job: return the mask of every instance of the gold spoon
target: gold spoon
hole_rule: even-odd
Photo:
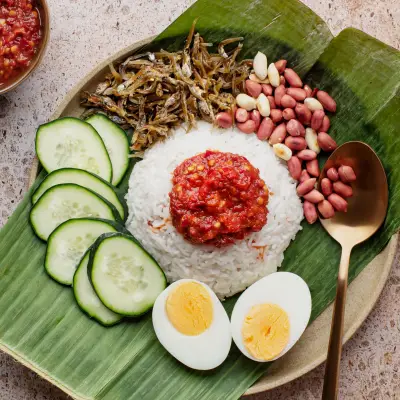
[[[336,400],[338,396],[339,373],[342,345],[343,328],[350,256],[353,247],[371,237],[383,223],[387,212],[388,202],[388,188],[386,175],[382,163],[372,148],[364,143],[355,141],[346,143],[336,149],[329,158],[325,165],[318,182],[319,188],[321,180],[326,177],[327,170],[332,167],[338,168],[342,165],[347,165],[353,168],[357,177],[356,181],[352,182],[353,192],[353,197],[348,199],[348,209],[347,213],[342,212],[338,213],[331,219],[320,219],[324,229],[342,246],[342,251],[337,282],[336,297],[334,305],[326,366],[322,400]]]

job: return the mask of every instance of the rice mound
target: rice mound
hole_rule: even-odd
[[[143,160],[136,164],[129,181],[129,188],[126,198],[129,210],[129,216],[126,224],[127,228],[156,260],[164,271],[169,282],[185,278],[197,279],[209,285],[219,298],[223,299],[242,291],[261,278],[276,271],[283,261],[285,250],[300,229],[303,212],[301,202],[296,192],[296,182],[290,177],[285,163],[281,162],[267,143],[259,140],[256,135],[246,135],[234,128],[227,130],[218,129],[205,122],[198,122],[197,128],[193,129],[187,134],[183,128],[177,129],[173,136],[146,151]],[[172,188],[172,172],[184,160],[209,149],[234,153],[244,156],[260,171],[260,175],[270,190],[267,223],[261,230],[232,245],[221,248],[207,245],[195,245],[187,241],[176,230],[172,224],[169,209],[169,193]]]

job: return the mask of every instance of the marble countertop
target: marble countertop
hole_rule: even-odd
[[[51,39],[47,53],[40,67],[31,78],[14,91],[0,98],[0,225],[4,224],[26,191],[29,172],[34,155],[34,136],[36,127],[40,124],[46,122],[69,90],[102,60],[131,43],[159,33],[195,1],[191,0],[96,0],[48,0],[52,20]],[[340,399],[400,399],[400,258],[398,253],[388,281],[373,311],[352,339],[345,345],[343,353]],[[334,34],[349,26],[357,27],[400,50],[400,9],[398,0],[302,0],[325,20]],[[0,354],[0,400],[66,400],[67,396],[5,354]],[[324,366],[320,366],[304,376],[280,388],[254,396],[250,400],[321,399]]]

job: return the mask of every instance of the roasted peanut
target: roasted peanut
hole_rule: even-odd
[[[253,73],[249,75],[249,79],[255,82],[262,84],[269,84],[269,80],[268,78],[264,79],[259,79],[255,73]]]
[[[218,126],[222,128],[228,128],[232,126],[233,124],[233,119],[231,114],[227,112],[221,112],[217,114],[215,119]]]
[[[246,94],[242,93],[240,93],[236,98],[236,102],[239,107],[242,108],[247,109],[245,110],[250,111],[256,108],[257,102],[256,104],[256,99]]]
[[[272,96],[267,96],[268,99],[270,104],[270,109],[273,110],[271,109],[275,109],[277,108],[274,97]]]
[[[305,139],[309,149],[319,154],[321,150],[319,145],[318,143],[318,139],[317,134],[314,129],[310,128],[306,128]]]
[[[281,105],[281,101],[282,97],[286,94],[286,90],[284,85],[279,85],[275,90],[274,97],[276,106],[280,107]]]
[[[309,110],[313,112],[319,109],[323,111],[323,107],[321,103],[316,99],[312,97],[311,97],[304,99],[304,103]]]
[[[282,123],[276,127],[273,131],[269,139],[269,143],[272,145],[283,142],[286,136],[286,124],[284,123]]]
[[[297,73],[292,69],[286,68],[284,72],[284,76],[289,85],[293,87],[300,88],[303,86],[302,80],[301,79]]]
[[[265,54],[261,52],[258,52],[255,57],[253,61],[253,65],[254,71],[257,77],[262,80],[266,79],[268,71],[267,66],[267,58]]]
[[[287,129],[288,133],[292,136],[305,136],[305,129],[303,125],[297,120],[296,119],[292,119],[288,121],[287,125]]]
[[[277,123],[281,121],[282,119],[282,111],[279,109],[271,109],[270,113],[270,117],[274,123]]]
[[[332,167],[328,169],[326,175],[327,173],[327,177],[333,182],[335,182],[339,180],[339,175],[337,169],[333,167]]]
[[[278,71],[274,63],[271,63],[268,67],[268,78],[270,82],[270,84],[274,87],[278,87],[280,84],[280,76]]]
[[[296,104],[296,100],[294,98],[287,94],[286,94],[282,96],[281,101],[281,106],[284,108],[295,108],[297,103]]]
[[[309,125],[311,121],[312,115],[311,111],[303,104],[299,103],[298,102],[295,108],[295,112],[300,122],[305,125]]]
[[[327,197],[328,200],[337,211],[342,212],[347,212],[347,208],[348,204],[347,201],[337,194],[335,193],[333,193]]]
[[[236,110],[235,117],[236,121],[240,123],[246,122],[249,118],[249,112],[243,108],[239,108]]]
[[[303,209],[304,215],[308,223],[311,224],[315,223],[315,222],[318,218],[317,212],[316,210],[316,206],[312,203],[308,201],[304,201],[303,205]]]
[[[286,145],[281,143],[278,143],[273,145],[273,149],[275,154],[280,158],[286,161],[288,161],[291,159],[292,155],[292,151]]]
[[[311,178],[303,182],[298,185],[296,190],[298,195],[301,196],[303,196],[308,193],[314,189],[315,189],[316,178]]]
[[[330,152],[336,149],[337,148],[337,144],[335,140],[328,134],[325,132],[319,132],[317,137],[318,143],[320,147],[323,151]]]
[[[331,193],[332,195],[332,182],[327,178],[323,178],[321,181],[321,190],[324,195],[325,196],[329,196]]]
[[[301,161],[296,156],[292,156],[288,161],[287,163],[289,172],[293,179],[298,180],[300,180],[299,179],[301,175]],[[286,140],[285,143],[286,145]]]
[[[311,121],[311,128],[317,131],[319,130],[322,124],[325,114],[323,110],[317,110],[313,113]]]
[[[318,210],[323,218],[328,219],[333,218],[335,214],[334,208],[333,207],[329,201],[325,200],[322,200],[318,205]]]
[[[260,113],[263,117],[268,117],[270,114],[270,104],[268,98],[262,93],[258,96],[257,101],[257,108]]]
[[[336,112],[336,110],[337,106],[335,101],[327,92],[319,90],[316,95],[318,97],[317,98],[326,110],[332,112]]]
[[[353,196],[353,190],[351,186],[346,184],[341,181],[338,181],[333,183],[333,191],[344,198],[348,198]]]
[[[249,79],[245,81],[245,83],[246,91],[248,95],[254,98],[257,98],[260,94],[262,91],[262,85]]]
[[[250,119],[254,121],[256,126],[255,127],[255,131],[257,131],[260,125],[261,121],[261,116],[259,111],[257,110],[252,110],[250,114]]]
[[[256,128],[256,125],[254,121],[250,119],[243,123],[237,123],[236,125],[238,129],[244,133],[249,134],[255,132]]]
[[[306,169],[303,169],[301,172],[300,179],[299,177],[299,182],[301,183],[308,179],[312,179],[311,178]]]
[[[308,161],[315,160],[317,157],[317,153],[309,149],[303,149],[305,150],[301,150],[297,155],[301,160]]]
[[[283,73],[285,69],[287,64],[287,60],[281,59],[283,60],[279,60],[274,63],[280,75],[281,74]]]
[[[355,181],[356,179],[356,175],[352,167],[343,165],[338,169],[339,176],[342,181],[342,182],[346,183]]]
[[[324,196],[318,190],[314,189],[308,193],[303,196],[305,200],[306,200],[312,203],[317,204],[324,200]]]
[[[328,131],[330,127],[330,120],[328,116],[326,114],[323,119],[322,125],[321,126],[318,131],[321,132],[328,132]]]
[[[319,166],[317,159],[313,159],[315,160],[307,161],[306,164],[306,168],[308,173],[313,176],[318,177],[320,173]]]
[[[285,145],[289,147],[291,150],[295,151],[299,151],[304,150],[307,146],[305,139],[301,137],[297,137],[289,136],[285,139]]]
[[[300,88],[295,88],[291,87],[287,89],[286,88],[286,93],[292,97],[297,101],[304,101],[307,96],[306,92],[304,89]]]
[[[268,117],[262,120],[260,125],[257,131],[257,137],[261,140],[268,140],[271,135],[275,127],[273,121]]]
[[[295,119],[296,117],[294,110],[291,108],[287,108],[283,110],[282,113],[283,118],[288,121],[292,119]]]
[[[271,85],[269,84],[263,84],[261,85],[262,87],[262,92],[267,96],[271,96],[273,93],[273,89]]]

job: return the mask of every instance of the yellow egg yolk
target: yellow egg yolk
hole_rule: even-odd
[[[245,318],[242,327],[242,335],[245,346],[248,352],[256,359],[266,361],[271,360],[280,354],[288,344],[290,331],[290,325],[287,313],[280,307],[274,304],[261,304],[253,306]]]
[[[213,305],[211,297],[206,288],[197,282],[186,282],[177,286],[169,295],[166,301],[166,312],[169,320],[176,329],[182,334],[190,336],[195,336],[200,334],[207,330],[211,324],[213,319]]]

